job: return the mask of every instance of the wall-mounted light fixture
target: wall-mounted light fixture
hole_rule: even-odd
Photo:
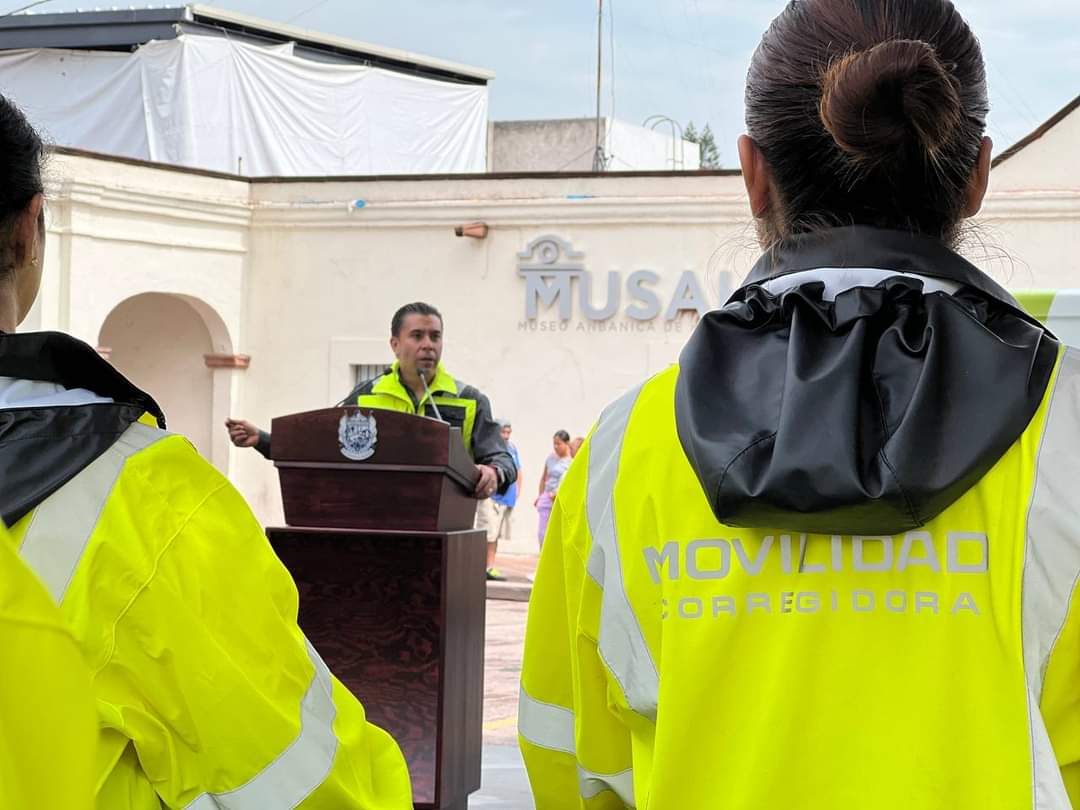
[[[468,237],[478,239],[485,239],[489,230],[489,226],[481,221],[467,224],[454,227],[455,235],[459,237]]]

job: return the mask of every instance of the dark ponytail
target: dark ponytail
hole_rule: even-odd
[[[0,277],[12,272],[21,259],[16,245],[12,238],[12,228],[17,218],[37,194],[43,193],[42,170],[44,147],[41,138],[18,107],[5,97],[0,94]],[[39,227],[43,227],[43,217],[39,222]]]
[[[746,98],[748,132],[768,161],[779,198],[766,223],[772,240],[828,226],[856,224],[907,230],[951,241],[965,206],[968,183],[977,161],[988,110],[984,65],[977,40],[949,0],[793,0],[769,28],[754,56],[748,76]]]
[[[20,109],[4,96],[0,95],[0,222],[7,224],[15,216],[22,212],[34,196],[43,192],[42,171],[42,161],[44,149],[42,140]]]

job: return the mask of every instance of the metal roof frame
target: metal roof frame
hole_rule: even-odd
[[[0,50],[32,48],[53,48],[83,50],[133,50],[148,41],[174,39],[183,34],[222,36],[258,44],[296,43],[296,55],[316,61],[368,65],[439,80],[470,84],[485,84],[496,77],[491,71],[406,51],[326,34],[219,9],[211,6],[194,4],[169,8],[119,9],[50,13],[29,13],[0,17]]]

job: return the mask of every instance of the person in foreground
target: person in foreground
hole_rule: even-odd
[[[361,704],[335,679],[297,625],[297,590],[241,496],[183,437],[167,433],[159,406],[83,343],[59,332],[12,334],[38,295],[45,235],[41,175],[42,143],[20,111],[0,96],[0,422],[0,516],[12,535],[0,538],[34,572],[57,605],[88,669],[98,730],[92,776],[97,806],[114,810],[161,808],[341,808],[401,810],[412,807],[407,769],[399,748],[385,732],[367,723]],[[69,763],[52,758],[52,778],[68,779]],[[61,707],[71,696],[58,693],[52,699]],[[83,779],[82,763],[75,763],[74,778]],[[53,629],[41,627],[43,644]]]
[[[1080,498],[1080,352],[1063,348],[999,286],[955,252],[962,221],[978,212],[987,185],[991,145],[984,135],[988,107],[984,65],[976,38],[948,0],[794,0],[775,19],[752,59],[746,87],[747,136],[738,143],[742,170],[765,253],[727,305],[703,318],[675,366],[627,393],[605,410],[560,487],[530,604],[519,712],[520,742],[538,810],[635,807],[656,810],[730,808],[1010,810],[1080,806]]]

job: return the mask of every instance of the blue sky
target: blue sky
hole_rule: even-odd
[[[491,87],[491,116],[498,120],[589,116],[595,108],[596,0],[265,0],[210,0],[213,6],[491,69],[498,75]],[[603,0],[614,16],[614,73],[610,61],[610,26],[605,31],[604,113],[638,124],[655,113],[700,126],[708,121],[716,133],[725,166],[735,159],[734,140],[742,130],[742,89],[749,58],[770,19],[782,9],[784,0]],[[1080,93],[1080,3],[1075,0],[955,0],[983,43],[993,106],[989,130],[998,152],[1022,137]],[[59,1],[40,8],[41,12],[92,8],[92,2]]]

